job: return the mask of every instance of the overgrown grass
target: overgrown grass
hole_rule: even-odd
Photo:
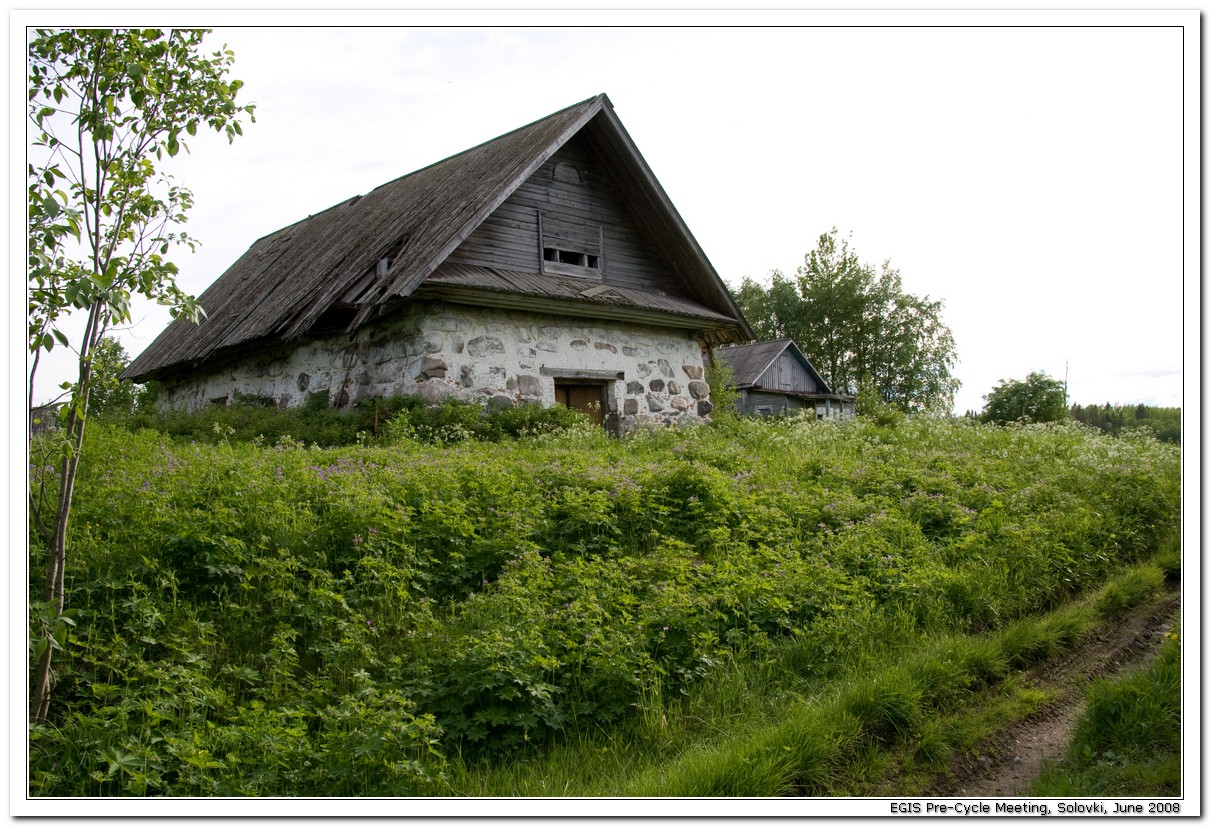
[[[37,795],[357,795],[836,794],[869,789],[895,765],[894,752],[917,739],[935,759],[954,741],[933,722],[939,714],[1080,636],[1083,620],[1047,615],[1135,562],[1176,525],[1178,451],[1149,440],[1114,440],[1074,427],[991,428],[967,422],[908,419],[900,424],[727,421],[716,427],[645,432],[617,441],[588,426],[496,444],[464,441],[436,446],[401,432],[393,445],[335,449],[305,448],[296,440],[183,445],[153,433],[96,428],[88,446],[76,509],[68,591],[77,626],[64,645],[52,722],[32,732],[31,791]],[[53,470],[34,467],[33,484],[53,483]]]
[[[497,442],[529,435],[558,432],[587,424],[588,416],[563,406],[544,407],[533,402],[495,410],[451,397],[438,406],[430,406],[420,397],[404,396],[368,399],[345,411],[330,407],[326,393],[311,394],[304,407],[278,410],[270,399],[237,396],[230,406],[211,406],[197,411],[173,410],[160,412],[145,407],[137,412],[106,417],[108,423],[130,430],[152,430],[180,441],[274,444],[284,439],[304,446],[333,447],[395,443],[403,439],[431,444],[449,444],[466,440]]]

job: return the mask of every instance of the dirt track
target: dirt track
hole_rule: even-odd
[[[1027,671],[1023,676],[1025,684],[1059,691],[1059,699],[1003,731],[985,743],[978,753],[966,756],[952,763],[950,777],[933,785],[926,795],[945,797],[1005,797],[1026,795],[1031,784],[1038,778],[1043,761],[1060,757],[1066,749],[1084,704],[1082,689],[1094,678],[1111,676],[1138,668],[1148,662],[1172,625],[1172,620],[1180,604],[1180,593],[1174,588],[1162,599],[1149,602],[1118,622],[1101,627],[1083,642],[1054,661]]]

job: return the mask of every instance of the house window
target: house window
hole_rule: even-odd
[[[756,406],[756,413],[763,417],[768,417],[772,416],[773,412],[772,406],[767,405],[763,406]]]
[[[551,169],[551,175],[554,180],[569,184],[580,185],[584,184],[584,175],[581,170],[571,163],[567,161],[560,161]]]

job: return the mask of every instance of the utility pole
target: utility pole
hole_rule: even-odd
[[[1069,405],[1068,404],[1068,360],[1066,357],[1065,366],[1064,389],[1064,404],[1065,410],[1068,410]]]

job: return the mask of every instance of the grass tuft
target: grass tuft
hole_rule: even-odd
[[[1097,605],[1100,612],[1111,617],[1120,617],[1133,608],[1159,592],[1164,587],[1165,573],[1157,566],[1138,566],[1111,580],[1103,590]]]
[[[913,734],[921,718],[922,694],[920,688],[907,669],[891,667],[868,680],[856,680],[842,691],[839,706],[842,711],[858,720],[865,735],[878,742],[889,743]]]

